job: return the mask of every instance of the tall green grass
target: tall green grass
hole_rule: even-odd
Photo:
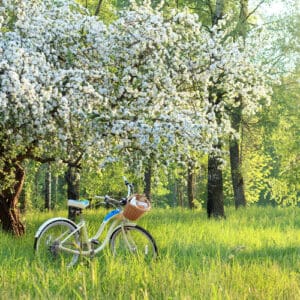
[[[175,209],[164,210],[156,209],[137,222],[150,231],[155,238],[159,249],[159,259],[150,265],[130,261],[126,263],[114,260],[107,250],[90,261],[82,260],[76,267],[69,270],[63,268],[55,269],[50,266],[43,268],[39,266],[34,258],[33,247],[34,233],[42,222],[51,216],[58,215],[66,215],[66,212],[30,214],[26,216],[27,233],[25,237],[15,238],[0,231],[0,299],[271,299],[300,299],[300,222],[299,209],[253,207],[243,210],[227,209],[227,220],[208,220],[204,212]],[[105,212],[99,211],[86,211],[86,217],[90,223],[91,232],[95,231]]]

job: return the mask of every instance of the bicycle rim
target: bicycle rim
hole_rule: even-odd
[[[110,248],[114,256],[123,259],[136,259],[140,261],[144,261],[149,262],[157,257],[157,247],[155,242],[152,236],[146,230],[139,226],[128,225],[115,230],[110,239]]]
[[[45,266],[49,265],[56,267],[70,267],[76,264],[79,258],[79,254],[75,254],[60,250],[60,245],[66,248],[73,250],[80,250],[79,232],[76,232],[70,236],[70,234],[76,230],[75,226],[65,221],[57,221],[53,223],[48,225],[42,232],[38,238],[36,246],[36,253],[39,263]],[[69,238],[62,244],[61,242],[69,235]]]

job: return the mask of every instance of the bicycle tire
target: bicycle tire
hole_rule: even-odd
[[[39,263],[45,266],[49,265],[59,267],[70,267],[74,266],[77,262],[80,254],[75,254],[60,250],[58,246],[59,242],[69,234],[76,230],[77,226],[72,222],[65,219],[63,220],[56,220],[50,223],[45,227],[35,239],[34,250]],[[80,250],[80,241],[79,232],[76,232],[68,238],[68,240],[64,242],[63,246],[70,249],[75,250]]]
[[[149,262],[153,260],[158,256],[158,252],[156,243],[154,239],[149,232],[140,226],[136,225],[125,225],[117,228],[112,234],[109,242],[111,251],[115,257],[120,257],[126,259],[131,259],[134,257],[140,260],[145,260],[143,261]]]

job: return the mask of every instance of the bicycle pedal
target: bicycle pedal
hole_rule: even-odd
[[[92,238],[91,243],[95,245],[99,245],[100,243],[97,239],[93,239]]]

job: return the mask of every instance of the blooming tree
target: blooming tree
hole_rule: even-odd
[[[94,92],[90,82],[97,77],[101,78],[101,69],[91,68],[91,63],[94,57],[89,48],[89,41],[87,35],[83,33],[90,28],[98,28],[100,38],[104,26],[94,18],[86,16],[75,3],[68,1],[4,1],[1,11],[0,54],[0,124],[1,128],[0,175],[1,188],[0,195],[0,217],[3,228],[20,235],[24,232],[24,228],[19,219],[17,208],[18,198],[21,191],[24,179],[24,172],[21,163],[26,159],[32,159],[43,162],[53,160],[59,157],[67,161],[79,155],[88,147],[91,140],[91,127],[86,122],[88,114],[92,112],[95,106],[99,107],[101,103],[101,95]]]
[[[166,16],[158,10],[152,10],[150,1],[145,1],[143,8],[133,4],[132,10],[124,11],[118,19],[108,26],[88,15],[86,11],[71,0],[21,1],[6,0],[0,12],[1,29],[0,34],[0,124],[1,128],[0,165],[0,217],[3,228],[20,235],[25,232],[17,211],[18,198],[24,181],[22,163],[26,158],[43,162],[58,159],[69,162],[84,158],[88,160],[104,157],[110,159],[116,150],[129,149],[139,149],[143,151],[143,159],[155,158],[168,160],[189,155],[194,151],[213,152],[221,137],[232,132],[227,111],[236,104],[237,96],[242,93],[246,112],[253,112],[257,106],[256,100],[270,93],[264,89],[265,82],[254,76],[256,62],[253,56],[242,55],[240,43],[231,41],[223,46],[224,31],[215,26],[209,34],[201,25],[196,15],[174,11]],[[224,94],[224,102],[215,101],[220,92]]]

